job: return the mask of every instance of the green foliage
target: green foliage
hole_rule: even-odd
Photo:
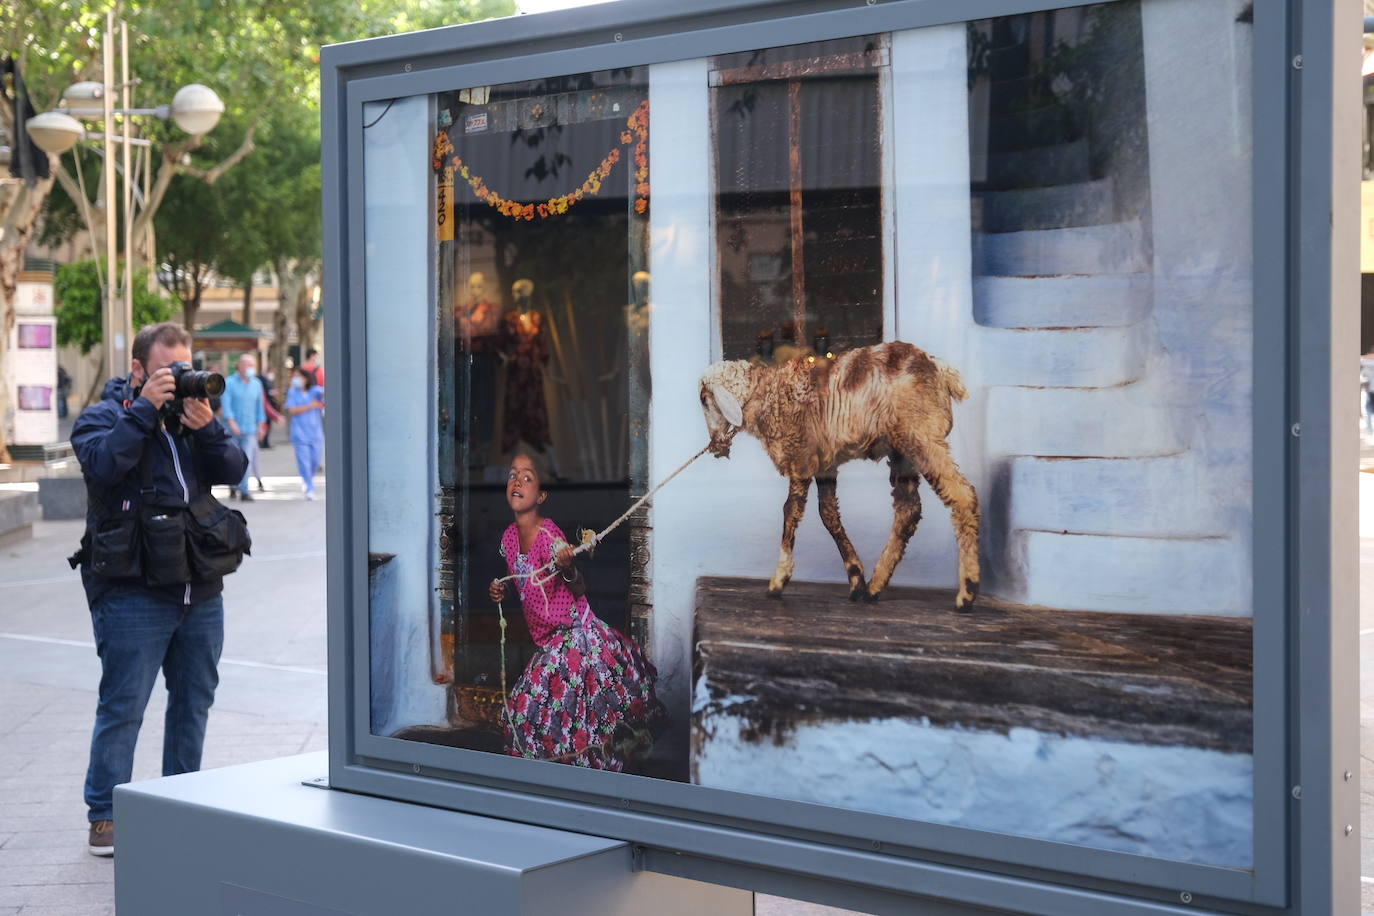
[[[169,103],[179,87],[194,82],[211,86],[227,105],[219,125],[196,145],[173,122],[141,117],[138,128],[161,151],[171,142],[190,145],[184,165],[207,171],[235,152],[253,124],[255,150],[210,186],[183,175],[172,181],[158,213],[158,255],[174,247],[181,263],[197,261],[242,282],[257,269],[280,258],[318,257],[320,244],[318,67],[320,45],[515,14],[514,0],[313,0],[308,4],[279,0],[115,0],[116,14],[129,21],[130,73],[141,80],[133,102],[143,108]],[[55,108],[63,88],[80,79],[100,79],[100,36],[108,5],[87,0],[10,0],[0,4],[0,47],[16,49],[37,109]],[[56,184],[49,200],[39,241],[55,246],[77,234],[86,224],[77,204]],[[81,154],[88,193],[97,194],[101,161],[89,150]],[[193,238],[168,235],[170,226],[192,233]],[[73,155],[65,155],[62,164],[74,174]],[[160,210],[171,207],[181,212],[164,220]]]
[[[55,312],[57,319],[57,341],[60,346],[76,345],[84,355],[103,340],[103,291],[97,275],[97,261],[91,259],[57,267],[54,284]],[[148,273],[146,269],[138,272],[134,284],[134,306],[133,325],[135,329],[151,324],[169,320],[175,311],[174,303],[161,295],[148,290]]]

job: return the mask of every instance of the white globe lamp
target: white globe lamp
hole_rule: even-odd
[[[45,152],[60,155],[73,147],[84,135],[84,130],[79,121],[67,114],[57,111],[40,113],[27,121],[27,130],[33,141]]]
[[[102,99],[104,94],[104,87],[100,82],[92,81],[83,81],[71,85],[63,91],[63,99],[69,101],[89,101]]]
[[[225,105],[216,93],[208,87],[200,84],[190,84],[179,89],[173,99],[171,106],[171,116],[182,129],[193,135],[201,135],[209,132],[216,125],[225,109]]]

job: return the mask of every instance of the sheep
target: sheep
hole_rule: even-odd
[[[979,510],[976,492],[952,458],[946,438],[952,427],[952,402],[968,397],[958,373],[909,343],[897,341],[847,351],[832,359],[811,357],[766,367],[740,360],[721,362],[708,367],[700,379],[700,397],[710,435],[709,449],[717,458],[728,458],[732,439],[741,428],[757,438],[789,485],[779,560],[766,593],[778,598],[794,572],[793,546],[812,480],[816,481],[821,519],[837,545],[847,571],[851,600],[876,600],[890,580],[921,517],[918,483],[923,475],[951,512],[959,552],[956,609],[970,609],[979,589]],[[861,562],[841,523],[835,482],[838,466],[854,458],[877,460],[888,457],[895,515],[891,533],[866,585]]]

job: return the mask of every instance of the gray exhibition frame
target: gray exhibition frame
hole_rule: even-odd
[[[1278,368],[1254,377],[1254,869],[1245,870],[1189,864],[626,775],[548,767],[532,761],[370,735],[367,576],[368,525],[362,117],[363,103],[445,90],[1081,5],[1080,0],[885,0],[878,2],[707,0],[688,10],[659,0],[640,0],[331,46],[322,51],[326,333],[335,385],[327,434],[331,468],[329,550],[330,786],[627,840],[644,846],[644,867],[684,876],[882,911],[904,910],[919,898],[934,913],[1005,911],[1047,914],[1353,912],[1358,888],[1357,585],[1355,558],[1354,425],[1336,422],[1358,341],[1353,258],[1358,110],[1355,68],[1332,52],[1360,21],[1354,3],[1259,0],[1254,4],[1253,124],[1254,366]]]

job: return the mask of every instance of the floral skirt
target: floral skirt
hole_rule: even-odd
[[[654,693],[655,670],[636,644],[593,616],[587,625],[557,631],[554,642],[535,655],[513,687],[506,704],[503,725],[506,750],[511,755],[616,771],[643,757],[666,724],[667,712]]]

